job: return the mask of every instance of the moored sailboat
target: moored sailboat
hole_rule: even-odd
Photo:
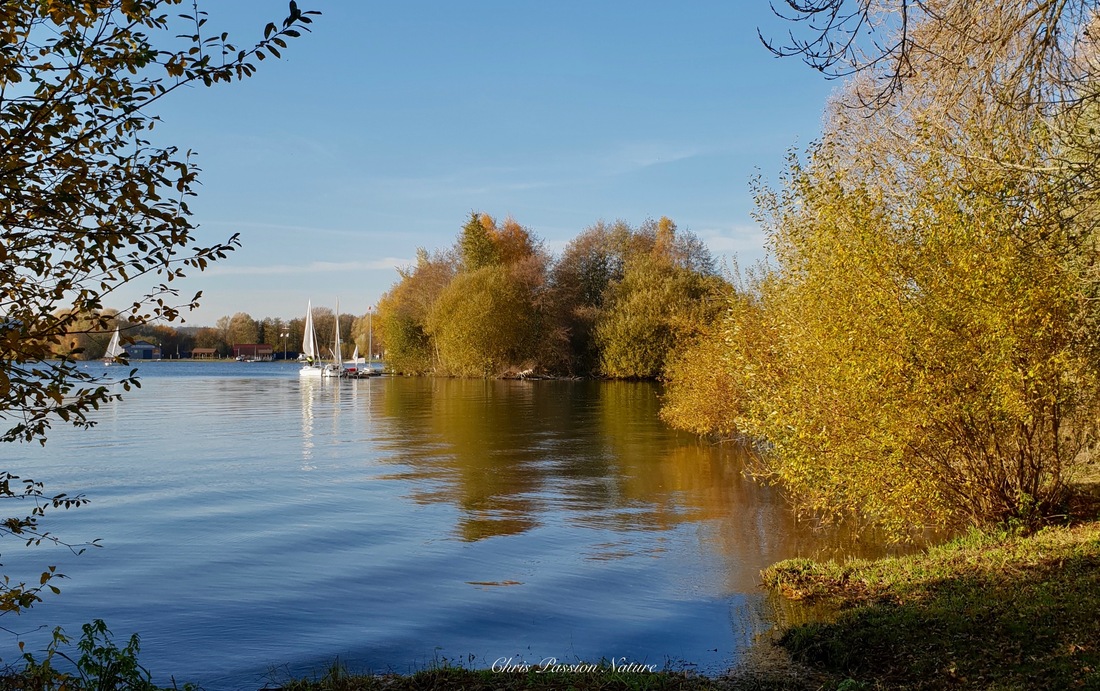
[[[117,358],[126,354],[125,348],[121,346],[120,339],[120,334],[119,327],[117,325],[106,351],[104,355],[104,365],[110,365],[115,364]]]
[[[322,376],[329,378],[335,378],[343,376],[343,367],[341,349],[341,341],[339,321],[339,302],[337,298],[335,315],[334,344],[332,351],[333,355],[333,362],[323,368]]]
[[[366,378],[378,374],[370,369],[361,365],[367,362],[365,358],[360,357],[358,347],[356,344],[350,364],[352,366],[345,369],[344,376],[349,378],[356,379]]]
[[[301,356],[305,358],[305,363],[299,371],[300,377],[321,377],[324,369],[320,363],[320,353],[313,321],[311,300],[307,304],[307,312],[305,320],[302,350]]]

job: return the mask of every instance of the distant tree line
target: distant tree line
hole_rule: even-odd
[[[266,344],[271,346],[278,360],[286,353],[289,358],[297,357],[303,338],[304,318],[286,319],[267,317],[257,320],[244,311],[220,317],[212,327],[175,327],[163,324],[131,322],[113,310],[105,310],[95,318],[74,318],[69,320],[74,328],[55,344],[54,352],[56,356],[64,355],[83,360],[100,359],[103,355],[116,325],[120,328],[124,343],[143,341],[159,346],[164,359],[189,358],[194,349],[212,349],[217,357],[234,357],[234,346],[244,344]],[[378,328],[371,338],[368,314],[359,316],[345,313],[339,316],[342,339],[342,357],[349,359],[357,346],[361,357],[368,358],[368,348],[372,343],[376,357],[384,351]],[[335,317],[332,308],[316,307],[314,311],[315,328],[328,347],[334,329]],[[94,326],[102,321],[108,326],[106,331]]]
[[[452,246],[432,252],[420,248],[415,265],[399,270],[400,280],[379,300],[379,320],[389,366],[398,373],[490,377],[525,371],[559,375],[652,379],[661,376],[672,352],[723,313],[730,286],[718,273],[707,247],[692,233],[679,231],[670,219],[650,220],[635,229],[623,222],[594,224],[571,241],[559,257],[552,257],[531,231],[510,218],[500,223],[486,213],[472,212]]]

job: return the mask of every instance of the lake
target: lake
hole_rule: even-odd
[[[158,362],[139,365],[143,386],[96,413],[92,431],[56,426],[46,445],[5,445],[5,467],[45,483],[47,493],[85,494],[92,502],[83,508],[47,513],[46,528],[69,542],[103,541],[78,557],[55,545],[25,548],[10,539],[3,546],[4,573],[31,580],[49,563],[68,576],[60,593],[20,616],[5,615],[0,626],[23,635],[29,650],[42,650],[54,625],[76,638],[83,622],[104,618],[120,646],[133,631],[141,634],[141,661],[161,684],[195,682],[209,691],[252,690],[297,675],[317,674],[338,659],[353,671],[410,672],[441,661],[486,668],[498,660],[525,663],[618,660],[720,673],[732,666],[772,623],[769,602],[759,585],[758,570],[788,556],[830,554],[837,546],[794,522],[781,495],[742,477],[744,452],[671,430],[658,420],[659,388],[649,383],[461,380],[386,377],[357,381],[300,381],[294,363]],[[0,632],[0,659],[17,662],[16,638]]]

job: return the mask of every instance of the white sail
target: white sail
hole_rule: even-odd
[[[319,358],[319,351],[316,334],[313,321],[312,313],[311,300],[307,304],[307,312],[305,322],[302,348],[302,352],[308,359],[315,360]]]
[[[312,311],[311,300],[307,304],[307,312],[305,320],[302,348],[302,354],[307,358],[307,362],[300,370],[300,376],[306,377],[321,376],[322,372],[322,368],[319,363],[319,349],[312,316]]]
[[[116,329],[110,341],[104,356],[105,361],[110,362],[121,356],[125,355],[126,351],[120,344],[120,334],[119,329],[116,325]]]

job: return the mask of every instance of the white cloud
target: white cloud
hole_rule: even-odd
[[[697,146],[665,142],[630,142],[621,144],[608,152],[597,152],[594,157],[601,170],[612,176],[625,174],[651,167],[681,161],[699,156],[706,153]]]
[[[760,227],[754,224],[735,224],[726,228],[708,228],[696,231],[697,235],[705,242],[712,253],[716,254],[746,253],[744,252],[762,253],[765,245],[766,235]]]
[[[528,160],[512,165],[491,165],[471,166],[468,161],[455,161],[455,169],[435,175],[397,177],[393,176],[372,176],[355,183],[359,189],[369,189],[381,195],[406,199],[445,198],[473,199],[493,195],[503,195],[581,185],[599,180],[627,175],[645,169],[715,153],[693,144],[655,141],[620,142],[596,149],[563,150],[546,157]]]

